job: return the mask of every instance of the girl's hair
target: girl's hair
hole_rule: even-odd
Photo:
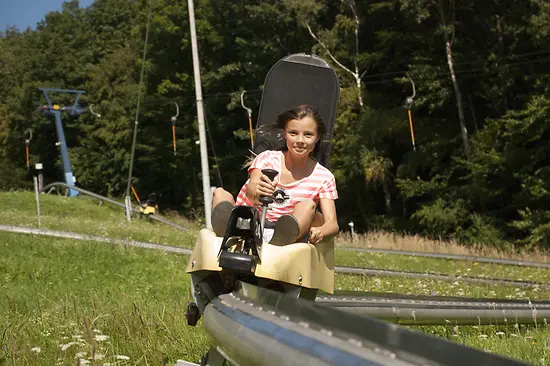
[[[313,119],[317,126],[317,132],[319,139],[316,144],[314,149],[310,155],[313,159],[317,155],[323,138],[326,134],[326,127],[317,109],[311,105],[302,104],[294,107],[285,111],[278,115],[275,123],[270,125],[264,125],[257,129],[256,136],[258,143],[257,147],[253,153],[255,155],[267,150],[285,151],[287,148],[283,130],[291,120],[300,120],[309,117]],[[251,156],[243,167],[249,167],[256,156]]]

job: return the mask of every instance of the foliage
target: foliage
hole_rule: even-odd
[[[500,1],[375,0],[367,3],[358,1],[239,0],[231,3],[217,0],[199,0],[195,7],[212,184],[237,194],[247,175],[241,168],[249,153],[248,120],[238,98],[244,89],[246,104],[257,117],[264,79],[271,66],[281,57],[295,52],[317,53],[333,66],[339,76],[341,92],[329,166],[336,176],[340,198],[336,204],[341,228],[353,221],[358,232],[378,228],[499,246],[510,244],[525,247],[548,247],[550,238],[547,223],[549,163],[547,150],[550,90],[548,2],[532,0],[502,6]],[[25,167],[25,130],[34,129],[30,149],[31,164],[43,162],[46,182],[63,180],[54,121],[36,110],[45,102],[37,87],[83,89],[82,105],[93,105],[101,119],[88,114],[63,120],[73,169],[79,185],[96,192],[121,198],[126,190],[147,15],[148,1],[98,0],[85,9],[73,0],[65,2],[61,11],[48,13],[33,31],[7,28],[0,36],[0,190],[31,188],[32,174]],[[151,30],[149,36],[132,183],[141,197],[153,191],[161,194],[161,203],[198,220],[202,217],[203,200],[194,85],[187,6],[175,0],[152,0]],[[181,110],[176,122],[177,154],[173,153],[170,117],[175,114],[175,101]],[[412,95],[409,77],[415,82],[416,92],[409,119],[405,98]],[[457,89],[462,94],[463,125],[458,115]],[[71,99],[60,94],[53,97],[60,104],[72,103]],[[449,45],[455,74],[454,82],[449,67]],[[468,155],[463,144],[466,138],[469,142]]]

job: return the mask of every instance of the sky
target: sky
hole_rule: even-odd
[[[46,14],[51,11],[60,10],[64,1],[65,0],[0,0],[0,30],[3,31],[9,26],[14,25],[22,31],[29,27],[35,29],[38,22],[43,19]],[[94,1],[92,0],[79,0],[80,7],[87,7]]]

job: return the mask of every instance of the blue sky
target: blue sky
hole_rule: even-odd
[[[51,11],[60,10],[64,0],[0,0],[0,30],[4,31],[8,25],[14,25],[19,28],[20,31],[25,30],[28,26],[35,30],[37,22],[43,19],[46,14]],[[79,0],[80,7],[87,7],[94,1],[92,0]]]

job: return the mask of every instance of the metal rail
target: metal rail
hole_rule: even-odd
[[[356,292],[350,291],[332,295],[326,294],[317,296],[315,302],[324,305],[341,309],[350,312],[369,315],[404,324],[449,324],[452,320],[452,324],[504,324],[508,321],[521,324],[543,323],[544,319],[550,317],[550,302],[495,299],[478,299],[440,296],[436,297],[388,293]],[[190,255],[192,251],[190,249],[124,239],[116,239],[54,230],[4,225],[0,225],[0,231],[24,234],[49,236],[61,238],[101,242],[110,244],[160,250],[170,253]]]
[[[330,294],[322,292],[318,294],[317,300],[328,302],[332,301],[355,302],[363,302],[367,301],[378,302],[391,302],[396,304],[401,303],[419,305],[427,304],[431,305],[444,304],[452,304],[456,306],[494,308],[498,309],[507,308],[524,308],[528,309],[539,308],[543,308],[550,309],[550,301],[542,300],[520,300],[489,298],[473,298],[450,296],[440,296],[412,295],[395,293],[377,292],[341,291],[337,291],[333,294]]]
[[[452,260],[459,260],[486,263],[531,267],[550,268],[550,263],[545,262],[527,261],[505,259],[485,257],[461,255],[441,253],[436,253],[420,252],[388,249],[368,248],[360,248],[338,247],[338,249],[349,251],[375,253],[410,256],[433,258]]]
[[[361,315],[371,316],[400,324],[413,325],[456,325],[476,325],[545,324],[550,315],[550,302],[542,301],[464,298],[439,296],[435,297],[381,293],[370,293],[359,296],[350,292],[347,296],[321,295],[316,298],[316,303]]]
[[[446,275],[441,274],[404,271],[400,271],[372,268],[364,268],[335,266],[335,273],[360,275],[381,276],[407,277],[440,280],[459,281],[486,284],[497,284],[509,286],[528,287],[550,288],[550,284],[531,281],[525,281],[506,279],[483,278]],[[192,250],[188,249],[160,244],[146,243],[131,240],[121,239],[115,239],[61,231],[4,225],[0,225],[0,231],[59,237],[112,243],[151,249],[156,249],[179,254],[191,255]]]
[[[60,182],[56,182],[49,184],[43,188],[42,193],[53,187],[60,186],[73,190],[75,190],[86,195],[90,196],[99,200],[105,201],[122,208],[126,208],[125,204],[119,202],[115,200],[109,198],[86,190],[75,186],[70,186],[67,184]],[[149,215],[148,217],[154,220],[184,231],[188,231],[189,229],[177,224],[164,219],[158,216],[154,215]],[[133,212],[139,213],[138,209],[133,208]]]
[[[151,243],[136,241],[134,240],[109,238],[76,233],[45,229],[41,229],[26,227],[22,227],[6,225],[0,225],[0,231],[24,234],[48,236],[62,238],[100,242],[112,244],[151,249],[162,250],[166,252],[179,254],[190,255],[192,250],[184,248]]]
[[[212,301],[205,310],[203,324],[213,344],[207,360],[208,364],[221,366],[223,359],[237,365],[371,365],[463,365],[467,364],[486,365],[519,365],[524,363],[468,347],[423,333],[411,330],[368,317],[341,311],[301,299],[296,299],[286,295],[247,284],[239,283],[234,293],[222,295]]]
[[[494,284],[510,286],[550,288],[550,284],[533,281],[517,280],[492,278],[488,278],[450,275],[435,273],[407,271],[401,271],[385,269],[351,267],[335,266],[334,268],[337,273],[357,275],[380,276],[417,278],[437,280],[456,281],[483,284]]]

